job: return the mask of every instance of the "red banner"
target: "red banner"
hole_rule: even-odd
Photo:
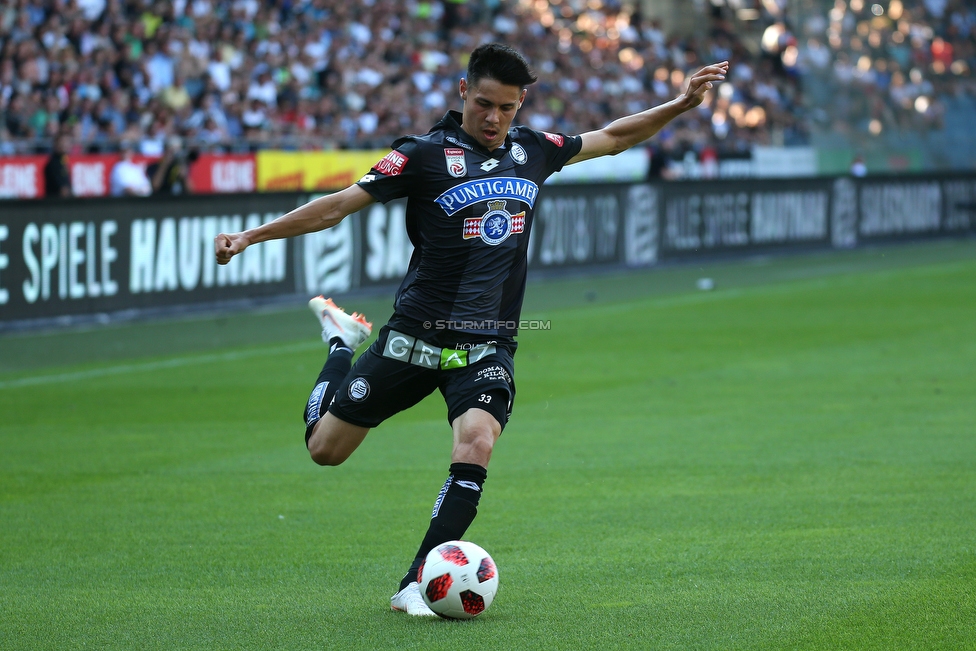
[[[0,198],[17,199],[44,197],[45,191],[44,168],[49,157],[45,155],[38,156],[24,156],[0,158]]]
[[[69,155],[68,160],[70,172],[72,194],[76,197],[85,197],[108,196],[111,190],[110,181],[112,169],[121,158],[119,154],[89,154],[87,155]],[[133,161],[145,169],[158,158],[137,154],[133,156]]]
[[[254,192],[256,187],[256,169],[255,156],[251,154],[211,154],[203,153],[190,165],[190,186],[192,192],[201,194],[215,193]]]
[[[208,194],[214,193],[254,192],[257,184],[256,161],[254,154],[215,154],[203,153],[191,164],[189,170],[189,186],[192,193]],[[48,160],[48,155],[33,156],[0,157],[0,198],[43,198],[45,193],[44,168]],[[73,197],[93,197],[108,196],[111,191],[110,183],[112,168],[122,158],[117,154],[82,154],[69,156],[68,161]],[[136,154],[133,158],[134,162],[146,168],[158,158]]]
[[[68,157],[70,173],[72,196],[79,197],[107,196],[110,191],[110,176],[113,165],[120,158],[116,155],[73,155]]]

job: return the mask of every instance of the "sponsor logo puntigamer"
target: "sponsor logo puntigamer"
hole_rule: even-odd
[[[491,179],[475,179],[456,185],[443,193],[434,201],[450,216],[477,202],[493,200],[512,200],[524,202],[532,209],[538,196],[539,186],[532,181],[515,177],[500,177]]]

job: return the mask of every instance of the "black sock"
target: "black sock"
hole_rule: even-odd
[[[454,463],[450,466],[450,473],[435,502],[430,525],[413,562],[400,584],[400,589],[417,580],[418,569],[430,551],[439,544],[447,541],[460,540],[477,515],[477,508],[487,474],[486,469],[476,464]]]
[[[315,423],[319,420],[330,403],[338,386],[348,373],[351,367],[353,351],[344,344],[340,338],[336,337],[330,340],[330,353],[318,377],[305,407],[303,417],[306,423],[306,442],[308,441]]]

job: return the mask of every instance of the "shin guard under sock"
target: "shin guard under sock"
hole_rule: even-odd
[[[431,549],[444,542],[461,539],[477,514],[477,508],[487,474],[486,469],[476,464],[455,463],[450,466],[450,473],[435,502],[431,521],[427,532],[407,573],[401,582],[400,589],[417,580],[418,569]]]
[[[315,423],[321,418],[331,401],[338,386],[348,373],[351,367],[353,351],[349,348],[337,337],[330,340],[330,353],[318,377],[305,407],[303,416],[306,424],[306,443],[310,436]]]

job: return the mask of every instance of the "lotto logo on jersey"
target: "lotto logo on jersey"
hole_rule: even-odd
[[[507,201],[502,200],[488,201],[488,211],[483,216],[474,218],[465,218],[462,235],[465,240],[481,237],[485,243],[494,246],[503,243],[510,235],[524,232],[525,222],[525,211],[513,215],[505,210]]]
[[[547,132],[542,132],[546,138],[557,146],[562,147],[564,143],[564,138],[562,135],[549,133]]]
[[[466,176],[467,172],[465,156],[464,150],[459,148],[445,148],[444,151],[448,172],[452,177],[459,178]]]
[[[391,151],[373,167],[374,169],[383,174],[389,176],[396,176],[400,174],[408,161],[407,157],[396,151]]]

